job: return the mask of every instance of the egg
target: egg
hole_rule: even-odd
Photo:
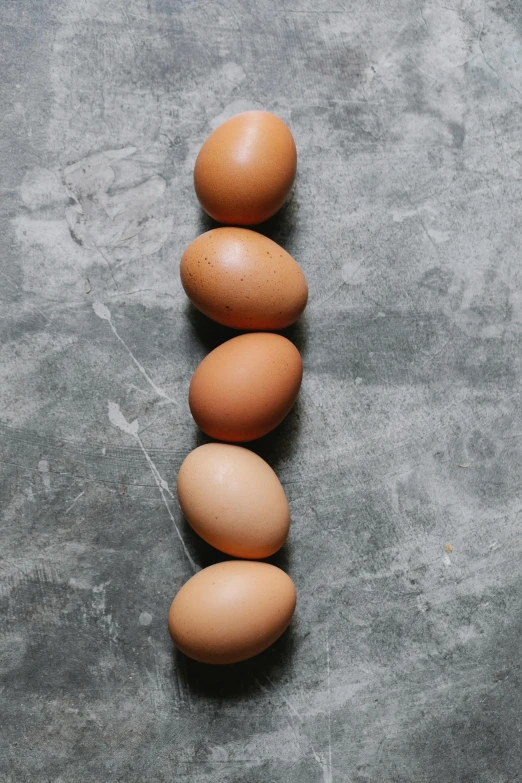
[[[292,407],[299,391],[302,378],[302,361],[298,349],[285,337],[274,333],[260,332],[240,335],[225,342],[208,354],[199,365],[193,375],[189,390],[189,406],[195,421],[206,434],[215,439],[232,442],[244,442],[256,439],[268,433],[281,423]]]
[[[278,117],[266,111],[249,111],[237,115],[220,125],[205,141],[197,158],[194,171],[194,183],[197,196],[203,208],[211,217],[220,222],[238,225],[253,225],[267,220],[283,205],[292,187],[296,172],[297,156],[295,143],[289,127]]]
[[[202,570],[186,582],[176,595],[169,611],[168,622],[169,631],[175,645],[188,656],[202,663],[217,664],[235,663],[252,657],[265,650],[278,639],[288,626],[294,613],[296,602],[296,590],[290,577],[277,567],[263,562],[238,560],[219,563]]]
[[[277,330],[285,328],[297,320],[306,306],[308,295],[306,279],[298,264],[289,253],[270,239],[252,230],[234,227],[221,227],[204,233],[193,241],[184,252],[180,266],[180,274],[183,287],[192,303],[203,313],[218,323],[240,330]]]
[[[248,449],[238,446],[220,443],[211,443],[198,447],[187,456],[180,469],[177,481],[178,498],[183,514],[196,533],[208,543],[221,551],[239,558],[263,559],[273,554],[284,544],[288,534],[290,522],[289,508],[285,493],[274,471],[263,459]]]

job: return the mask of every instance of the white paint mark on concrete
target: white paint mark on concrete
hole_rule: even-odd
[[[147,627],[151,624],[153,618],[151,614],[148,612],[142,612],[139,616],[139,617],[138,621],[140,626]]]
[[[175,498],[169,487],[167,482],[162,478],[153,462],[145,448],[139,434],[136,434],[136,438],[146,458],[150,468],[155,478],[157,484],[161,492],[164,491],[173,499]],[[174,521],[173,517],[172,519],[173,523]]]
[[[130,422],[127,421],[122,413],[118,404],[110,401],[108,403],[108,413],[109,419],[114,426],[127,434],[132,436],[138,443],[145,457],[153,476],[170,519],[173,525],[186,557],[194,571],[199,570],[189,553],[186,545],[179,529],[176,523],[165,494],[166,493],[174,500],[174,496],[169,487],[167,482],[163,479],[147,451],[138,433],[139,429],[139,422],[137,418]]]
[[[111,323],[111,316],[110,312],[107,307],[98,301],[94,301],[92,306],[94,311],[97,316],[103,320],[106,320]]]
[[[65,510],[64,514],[67,514],[76,504],[79,499],[85,494],[85,490],[80,493],[77,496],[73,501],[69,507]]]
[[[108,414],[110,422],[116,427],[127,434],[131,435],[132,437],[136,437],[138,432],[139,423],[138,419],[134,419],[132,422],[128,422],[123,415],[118,404],[110,401],[108,403]]]
[[[107,321],[113,333],[117,339],[123,346],[139,371],[147,381],[156,394],[160,397],[170,402],[175,403],[176,401],[168,396],[163,389],[157,386],[148,374],[142,364],[138,361],[117,331],[113,323],[110,311],[102,302],[94,301],[92,305],[95,314],[101,319]]]

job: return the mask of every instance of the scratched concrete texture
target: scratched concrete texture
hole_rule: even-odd
[[[225,0],[2,0],[0,264],[0,543],[0,780],[10,783],[143,783],[505,783],[522,780],[521,620],[522,616],[522,427],[520,385],[522,374],[522,9],[518,0]],[[177,266],[185,245],[212,225],[198,207],[191,180],[196,153],[209,132],[227,117],[250,107],[272,110],[290,123],[299,151],[298,177],[290,201],[262,230],[295,255],[309,279],[310,299],[306,314],[288,333],[302,352],[306,374],[296,409],[276,432],[254,446],[278,472],[290,500],[293,523],[288,544],[272,560],[290,573],[298,589],[298,608],[291,629],[266,653],[239,666],[213,668],[191,663],[172,648],[165,620],[172,597],[194,571],[220,558],[187,528],[176,501],[175,482],[180,462],[202,438],[189,415],[187,391],[192,372],[208,350],[230,335],[190,309],[180,285]]]

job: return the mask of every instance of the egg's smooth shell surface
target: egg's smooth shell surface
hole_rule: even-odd
[[[194,305],[207,316],[221,324],[241,330],[277,330],[285,328],[297,320],[306,306],[308,295],[307,282],[301,269],[291,255],[270,239],[252,230],[234,227],[221,227],[207,232],[196,238],[185,250],[180,265],[180,274],[183,288]]]
[[[210,443],[198,447],[187,456],[180,469],[177,481],[178,500],[185,517],[196,533],[208,543],[221,551],[239,558],[262,559],[271,555],[281,548],[287,538],[290,522],[290,516],[287,498],[279,480],[272,468],[260,457],[246,448],[222,443]]]
[[[203,663],[216,664],[228,664],[246,660],[265,650],[278,639],[288,626],[295,610],[296,592],[292,579],[280,569],[267,563],[240,560],[219,563],[204,569],[191,578],[178,592],[169,610],[168,625],[170,634],[177,647],[188,656]]]
[[[296,146],[290,130],[283,120],[271,113],[262,111],[249,111],[234,116],[214,130],[204,143],[197,158],[194,171],[194,183],[197,196],[202,206],[209,215],[219,222],[237,225],[254,225],[267,220],[282,206],[292,187],[296,173],[297,159]]]
[[[298,350],[290,341],[281,335],[266,332],[240,335],[220,345],[205,357],[196,370],[192,378],[189,390],[189,406],[196,423],[207,435],[218,440],[233,442],[245,442],[256,439],[268,433],[281,423],[292,407],[299,391],[302,379],[302,361]]]

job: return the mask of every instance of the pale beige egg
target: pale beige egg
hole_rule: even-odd
[[[210,443],[199,447],[190,453],[184,461],[179,471],[177,483],[178,498],[185,517],[196,533],[208,543],[221,551],[239,558],[261,559],[268,557],[281,548],[287,538],[290,522],[290,516],[287,498],[279,480],[272,468],[260,457],[250,450],[234,445],[219,443]]]

